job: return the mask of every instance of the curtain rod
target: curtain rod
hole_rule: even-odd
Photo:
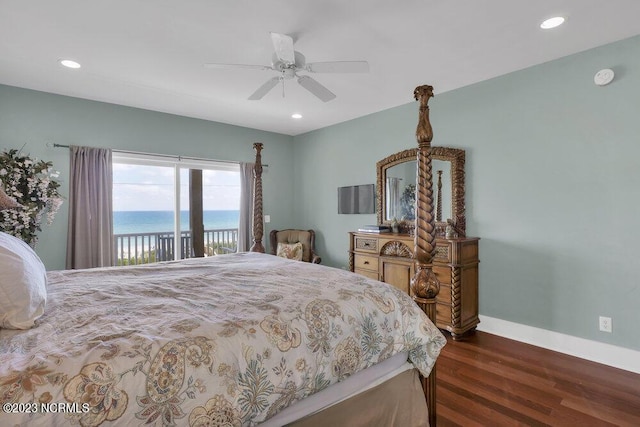
[[[161,157],[175,159],[179,161],[184,160],[206,161],[213,162],[228,163],[235,164],[239,164],[240,162],[224,160],[219,160],[203,158],[196,157],[182,156],[141,152],[125,150],[112,149],[112,152],[118,153],[129,154],[143,155],[157,157]],[[70,146],[62,144],[54,143],[46,143],[47,147],[58,148],[70,148]],[[263,167],[268,167],[268,164],[262,164]]]

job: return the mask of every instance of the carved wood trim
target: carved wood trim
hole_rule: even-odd
[[[263,143],[254,143],[253,147],[256,152],[254,172],[254,195],[253,218],[253,243],[250,249],[251,252],[258,252],[265,253],[265,249],[262,242],[263,234],[263,205],[262,182],[262,175],[263,169],[261,161],[261,151],[263,147]]]
[[[458,237],[466,237],[466,229],[465,192],[465,150],[447,147],[430,147],[431,157],[433,159],[451,162],[452,198],[452,214],[455,228],[458,233]],[[384,220],[384,210],[386,201],[384,188],[386,187],[384,179],[386,169],[398,164],[411,160],[417,160],[418,149],[414,148],[401,151],[393,154],[381,160],[376,163],[377,172],[376,191],[377,216],[378,224],[385,224],[389,222]],[[444,232],[447,222],[436,222],[437,236],[444,236]]]
[[[460,325],[461,309],[462,304],[461,303],[462,286],[461,285],[462,273],[462,269],[459,267],[452,268],[451,285],[451,308],[452,312],[451,317],[451,325]]]
[[[432,264],[435,253],[435,222],[433,200],[433,189],[431,141],[433,137],[433,132],[430,124],[428,103],[433,94],[433,87],[428,85],[418,86],[414,91],[414,97],[420,104],[416,137],[418,145],[417,158],[416,207],[415,235],[413,256],[415,264],[415,274],[411,280],[410,285],[414,300],[425,312],[435,325],[436,322],[436,298],[440,288],[440,284],[432,269]],[[428,377],[422,382],[429,410],[429,425],[436,425],[436,364]]]
[[[405,243],[398,241],[391,241],[384,244],[380,252],[380,255],[410,258],[412,257],[412,251]]]
[[[438,174],[437,189],[436,212],[436,222],[442,222],[442,175],[443,171],[438,169],[437,174]]]
[[[435,258],[447,259],[448,261],[449,257],[449,247],[447,246],[437,246],[436,249]]]

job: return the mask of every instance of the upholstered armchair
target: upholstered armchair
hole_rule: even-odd
[[[272,230],[270,233],[270,254],[292,259],[296,259],[307,262],[315,263],[319,264],[321,261],[321,257],[314,253],[315,241],[315,234],[314,230],[305,230],[288,229],[284,230]]]

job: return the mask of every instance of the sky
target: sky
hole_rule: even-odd
[[[174,210],[174,168],[170,166],[154,166],[113,163],[113,211],[153,211],[157,210],[170,211]],[[239,210],[240,196],[240,180],[239,171],[205,170],[203,172],[203,210]],[[180,183],[181,191],[181,210],[188,210],[188,169],[181,169]]]

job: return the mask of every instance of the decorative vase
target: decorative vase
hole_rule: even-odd
[[[445,231],[445,237],[448,239],[452,239],[455,237],[455,233],[452,226],[451,225],[447,225]]]

